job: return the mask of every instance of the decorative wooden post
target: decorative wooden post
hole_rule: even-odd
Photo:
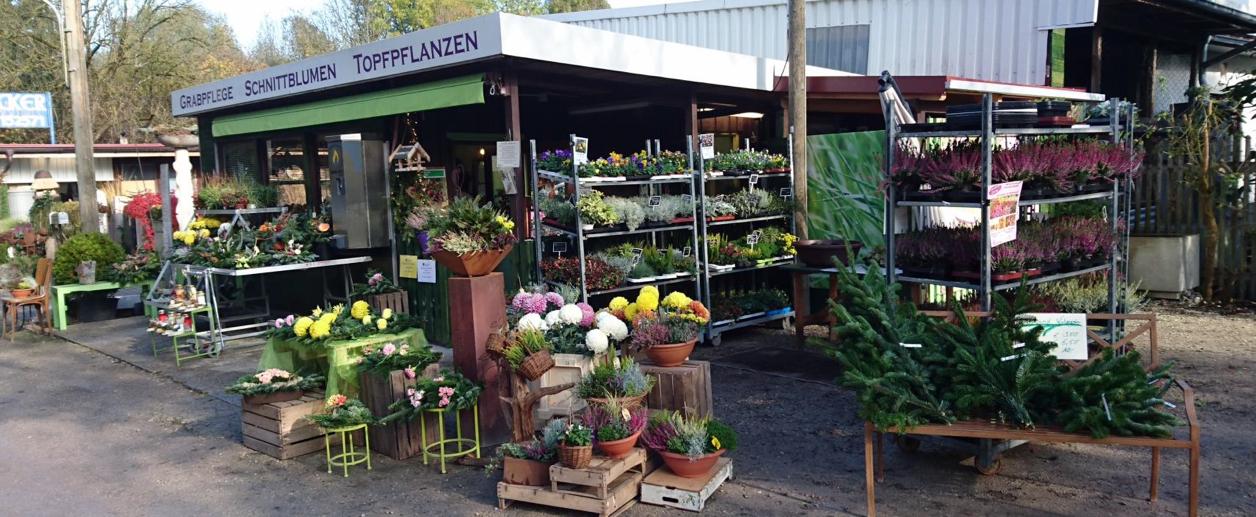
[[[498,271],[484,276],[472,277],[451,277],[448,282],[450,311],[451,337],[455,365],[462,374],[484,386],[484,393],[491,394],[499,392],[500,374],[499,364],[486,354],[485,346],[489,335],[506,325],[504,295],[504,275]],[[506,435],[505,422],[500,418],[501,412],[498,397],[481,397],[481,427],[483,434],[490,442]]]

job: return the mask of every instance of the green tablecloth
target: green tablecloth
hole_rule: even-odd
[[[371,345],[380,345],[391,342],[399,346],[408,343],[412,348],[427,344],[424,332],[416,327],[398,333],[380,334],[356,340],[342,341],[334,341],[316,346],[308,346],[295,341],[283,340],[273,337],[268,339],[258,365],[258,371],[270,368],[276,368],[288,371],[326,371],[327,380],[326,395],[343,394],[354,398],[358,393],[357,359],[362,356],[362,349]]]

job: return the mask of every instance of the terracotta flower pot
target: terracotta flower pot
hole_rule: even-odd
[[[15,298],[24,298],[28,297],[33,293],[33,289],[15,289],[10,289],[10,294]]]
[[[711,453],[700,457],[696,459],[691,459],[687,455],[674,453],[666,451],[658,451],[667,467],[674,473],[680,477],[693,478],[703,477],[714,467],[719,458],[727,450],[721,449]]]
[[[606,456],[613,459],[622,458],[630,454],[635,445],[641,432],[640,430],[625,438],[618,440],[602,442],[596,442],[601,453]]]
[[[503,462],[503,481],[513,484],[536,486],[550,486],[549,465],[538,461],[506,456]]]
[[[244,402],[250,404],[257,405],[295,400],[301,398],[305,392],[299,391],[284,391],[261,395],[248,396],[243,398]]]
[[[683,364],[688,358],[692,352],[696,344],[696,338],[687,342],[671,344],[653,345],[646,349],[646,353],[649,358],[656,366],[663,367],[674,367]]]
[[[514,245],[510,245],[498,250],[471,253],[464,255],[458,255],[442,250],[432,252],[433,259],[450,270],[457,275],[472,277],[483,276],[493,272],[511,250]]]

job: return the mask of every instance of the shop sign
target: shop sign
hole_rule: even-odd
[[[483,16],[413,32],[333,53],[313,57],[238,76],[174,91],[171,95],[172,113],[176,116],[186,116],[227,107],[348,85],[370,80],[407,74],[493,56],[501,53],[501,33],[497,16]]]
[[[13,129],[35,128],[42,129],[52,128],[54,120],[50,93],[45,92],[37,93],[0,93],[0,128]]]

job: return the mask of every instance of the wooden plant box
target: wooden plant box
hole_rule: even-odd
[[[595,358],[581,354],[551,354],[556,365],[546,372],[536,383],[536,388],[542,388],[559,385],[566,383],[578,383],[583,376],[592,371],[595,364]],[[587,406],[585,401],[577,397],[573,389],[541,398],[536,410],[536,422],[543,424],[552,418],[568,416],[583,409]]]
[[[422,435],[420,422],[417,418],[412,421],[399,421],[384,425],[368,426],[372,450],[397,460],[401,460],[420,455],[422,451]],[[360,377],[360,395],[362,401],[377,418],[389,415],[389,406],[397,400],[406,399],[406,389],[414,385],[412,380],[406,379],[402,370],[394,370],[386,376],[363,373]],[[434,442],[438,439],[436,415],[425,414],[421,417],[427,420],[427,432],[429,443]],[[440,374],[439,364],[432,364],[417,375],[421,378],[432,378]]]
[[[305,417],[320,410],[324,404],[322,392],[305,393],[300,399],[295,400],[262,404],[253,404],[242,402],[242,426],[243,444],[249,448],[281,460],[290,459],[322,450],[324,446],[322,429]]]
[[[723,483],[733,477],[732,463],[730,458],[720,458],[706,478],[685,478],[676,475],[666,468],[656,470],[645,478],[641,487],[641,502],[651,504],[698,512],[703,510],[707,501]]]
[[[391,309],[394,313],[401,314],[409,314],[409,302],[408,293],[404,291],[391,293],[370,295],[366,299],[376,314],[382,313],[385,308]]]
[[[706,417],[713,416],[713,402],[710,365],[707,361],[688,361],[677,367],[659,367],[646,360],[642,360],[640,365],[643,372],[656,377],[656,382],[646,398],[646,406],[652,410],[674,410],[691,416]]]
[[[499,508],[504,510],[511,501],[520,501],[606,516],[618,514],[635,503],[644,477],[643,469],[647,454],[643,448],[637,448],[625,458],[613,459],[596,456],[590,466],[584,469],[570,469],[557,464],[550,467],[551,487],[536,487],[499,482],[498,487]]]

